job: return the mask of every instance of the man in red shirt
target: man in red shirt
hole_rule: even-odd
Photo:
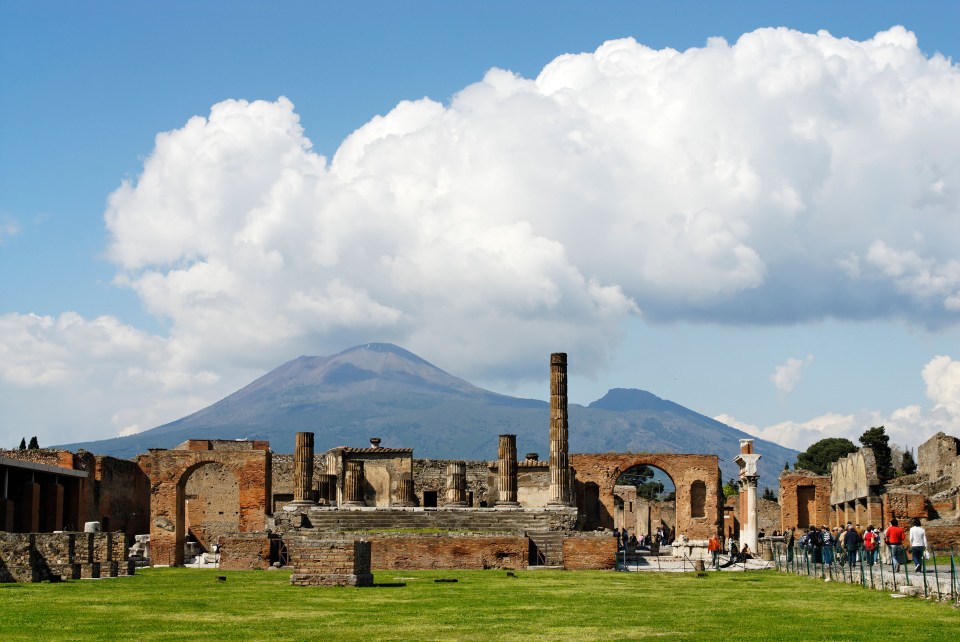
[[[903,529],[898,526],[898,520],[895,518],[890,520],[890,525],[885,532],[885,541],[888,546],[894,573],[896,573],[901,563],[902,548],[905,535]]]

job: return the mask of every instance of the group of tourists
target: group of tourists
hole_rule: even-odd
[[[896,573],[906,562],[905,543],[908,538],[911,559],[917,573],[924,571],[924,559],[928,557],[926,533],[918,519],[914,519],[908,535],[895,517],[884,531],[872,524],[863,529],[859,524],[847,523],[845,527],[811,526],[807,531],[798,533],[798,529],[788,529],[785,534],[787,550],[787,562],[793,561],[795,548],[800,550],[807,560],[815,564],[848,564],[852,570],[856,564],[863,562],[870,566],[883,561],[889,562]],[[885,549],[886,557],[882,559]]]
[[[622,529],[614,528],[614,535],[617,539],[618,549],[629,547],[634,548],[648,548],[652,545],[661,546],[671,544],[673,532],[669,527],[660,526],[654,534],[644,534],[639,537],[635,534],[630,534],[627,528]]]

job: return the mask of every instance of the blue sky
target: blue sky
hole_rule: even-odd
[[[887,423],[898,442],[914,445],[940,428],[960,435],[957,252],[950,246],[958,214],[958,74],[956,61],[960,10],[955,3],[636,3],[630,2],[66,3],[0,2],[0,393],[2,446],[37,433],[43,444],[101,438],[152,427],[195,411],[298,354],[330,354],[364,341],[393,340],[459,376],[502,392],[545,397],[547,353],[570,351],[573,400],[586,404],[611,387],[638,387],[797,448],[823,436],[855,436],[871,425]],[[916,45],[900,31],[883,40],[904,52],[895,83],[883,69],[879,47],[859,46],[897,24],[915,35]],[[780,73],[784,84],[808,82],[784,105],[792,120],[781,124],[767,101]],[[285,189],[284,204],[243,230],[233,225]],[[559,131],[591,162],[556,162]],[[269,172],[290,158],[269,151],[290,144],[295,188]],[[255,259],[217,241],[231,237],[270,247]],[[239,170],[232,178],[197,164],[202,151]],[[711,180],[697,180],[689,162],[706,156],[715,159]],[[740,37],[768,26],[829,35],[807,41],[778,31]],[[605,70],[626,59],[649,70],[610,77]],[[786,199],[791,221],[765,219],[763,211]],[[213,124],[218,103],[225,128],[187,130],[191,117]],[[638,144],[620,148],[614,122],[626,122]],[[654,98],[647,103],[613,97],[637,86]],[[288,286],[290,313],[278,314],[274,293]],[[833,47],[850,71],[840,75],[822,51]],[[448,202],[422,190],[451,182]],[[385,274],[363,278],[364,259],[376,263]],[[229,181],[249,171],[251,195]],[[711,82],[719,68],[745,84]],[[789,137],[804,128],[803,137],[823,144],[806,147]],[[667,219],[686,216],[679,238]],[[606,41],[639,42],[599,50]],[[266,273],[262,287],[242,287]],[[854,95],[873,91],[874,105]],[[617,176],[626,167],[643,179]],[[387,274],[391,293],[377,291]],[[810,82],[810,73],[838,76]]]

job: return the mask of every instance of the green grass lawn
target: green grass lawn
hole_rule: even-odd
[[[376,571],[374,588],[291,587],[288,573],[280,571],[228,571],[183,569],[145,569],[134,577],[49,584],[0,584],[0,640],[328,640],[332,639],[379,640],[624,640],[655,638],[694,640],[850,640],[903,638],[909,640],[960,640],[960,610],[915,598],[892,599],[887,593],[774,572],[714,573],[702,579],[690,574],[538,571],[519,571],[511,578],[503,571]],[[457,578],[458,583],[434,583],[435,578]]]

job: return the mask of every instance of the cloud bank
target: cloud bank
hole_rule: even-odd
[[[443,104],[427,98],[404,102],[349,135],[330,160],[314,152],[291,101],[224,101],[179,129],[159,134],[140,175],[111,193],[105,217],[117,286],[130,288],[169,329],[167,336],[147,336],[112,319],[85,320],[6,316],[0,377],[10,386],[80,385],[86,356],[104,350],[113,380],[161,382],[172,400],[184,380],[193,394],[227,393],[225,372],[249,372],[278,365],[280,356],[326,353],[372,339],[393,341],[440,363],[455,364],[458,374],[490,380],[540,375],[543,353],[565,348],[583,372],[599,372],[618,345],[622,320],[641,313],[651,323],[683,321],[770,325],[825,319],[901,319],[930,329],[956,323],[960,314],[960,268],[953,241],[960,236],[960,71],[942,56],[924,57],[913,34],[898,26],[863,42],[783,29],[760,29],[731,44],[719,38],[684,52],[651,49],[630,39],[609,41],[592,53],[559,56],[533,80],[496,68]],[[150,412],[130,409],[118,430],[149,426]],[[78,348],[72,333],[82,330],[96,335]]]

